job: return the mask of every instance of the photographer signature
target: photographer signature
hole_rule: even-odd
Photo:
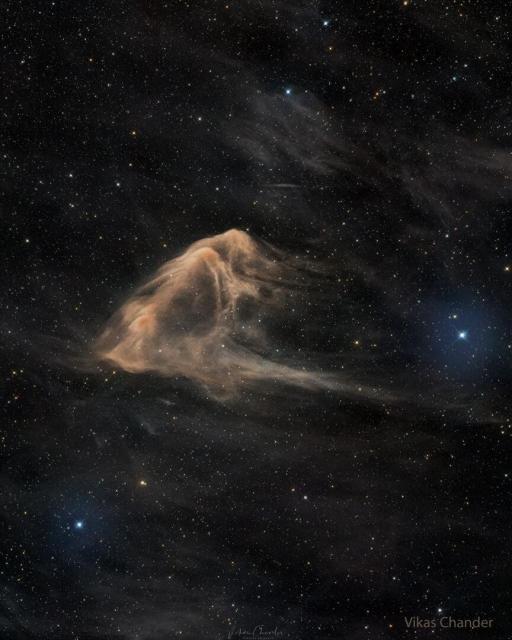
[[[271,640],[284,637],[283,631],[278,630],[277,625],[274,629],[265,630],[263,625],[257,625],[251,630],[247,630],[236,626],[230,630],[227,636],[228,640],[264,640],[266,639]]]

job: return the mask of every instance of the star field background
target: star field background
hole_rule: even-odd
[[[294,640],[432,637],[431,631],[406,630],[404,616],[494,617],[495,628],[472,633],[501,640],[510,637],[511,359],[510,297],[512,272],[510,208],[512,192],[510,10],[504,2],[402,0],[325,2],[308,1],[178,2],[147,1],[15,2],[2,2],[1,204],[3,263],[2,377],[5,414],[1,424],[1,639],[217,639],[261,625]],[[235,402],[218,402],[188,380],[124,373],[88,359],[92,342],[108,318],[147,277],[194,241],[235,227],[309,260],[324,270],[286,319],[271,323],[273,345],[285,356],[338,375],[358,393],[300,391],[277,384],[246,392]],[[472,632],[452,630],[446,637],[464,638]]]

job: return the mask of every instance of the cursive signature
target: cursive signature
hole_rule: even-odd
[[[244,629],[236,626],[231,629],[228,634],[228,640],[238,639],[239,640],[260,639],[260,640],[269,639],[282,638],[284,634],[277,627],[267,630],[264,629],[264,625],[257,625],[251,630]]]

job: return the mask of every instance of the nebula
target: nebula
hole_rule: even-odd
[[[186,378],[206,388],[214,397],[233,397],[244,388],[267,382],[279,382],[306,388],[328,388],[338,385],[330,375],[269,357],[278,351],[265,330],[265,320],[283,310],[284,302],[294,289],[303,286],[306,278],[304,264],[272,246],[252,238],[243,231],[232,229],[224,233],[195,242],[184,253],[164,264],[150,280],[128,299],[110,320],[94,345],[95,357],[131,373],[153,372],[169,378]]]

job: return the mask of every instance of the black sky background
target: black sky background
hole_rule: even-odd
[[[510,11],[505,2],[305,2],[123,2],[2,2],[1,206],[3,383],[0,637],[8,639],[218,639],[262,625],[292,639],[433,637],[429,630],[407,631],[403,616],[495,618],[493,630],[444,632],[451,638],[477,636],[506,639],[510,631],[510,384],[511,200]],[[236,228],[310,262],[316,275],[297,299],[297,312],[266,319],[271,343],[283,359],[339,376],[344,388],[307,391],[276,383],[250,389],[224,403],[190,380],[122,372],[91,358],[93,341],[113,312],[155,271],[194,241]]]

